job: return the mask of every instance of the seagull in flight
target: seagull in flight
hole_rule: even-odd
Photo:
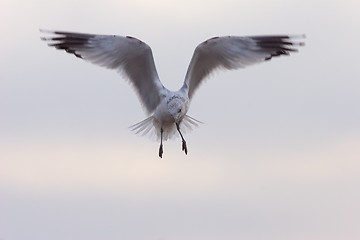
[[[277,56],[288,55],[293,52],[297,52],[298,47],[303,46],[305,35],[277,35],[255,36],[233,36],[213,37],[201,43],[196,47],[189,65],[182,87],[177,91],[171,91],[164,87],[159,78],[155,65],[151,48],[141,40],[130,36],[106,35],[89,34],[72,32],[40,30],[46,37],[40,38],[50,46],[74,55],[79,58],[97,65],[116,70],[121,73],[134,87],[149,117],[142,121],[130,127],[134,132],[146,134],[152,129],[160,140],[158,155],[161,159],[163,155],[163,142],[170,138],[178,132],[182,140],[182,149],[187,155],[188,149],[182,131],[196,126],[201,122],[187,115],[190,102],[201,83],[216,70],[232,70],[267,61]]]

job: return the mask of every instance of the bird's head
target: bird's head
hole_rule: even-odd
[[[172,97],[167,101],[168,109],[173,118],[174,118],[175,122],[179,123],[182,119],[186,113],[187,109],[187,106],[183,98],[175,96]]]

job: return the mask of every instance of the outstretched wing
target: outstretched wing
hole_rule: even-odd
[[[159,79],[155,66],[151,48],[143,42],[135,38],[127,36],[103,35],[88,34],[57,31],[40,31],[54,36],[40,38],[47,42],[49,46],[65,51],[85,60],[104,67],[117,70],[125,75],[133,85],[148,113],[152,113],[160,102],[161,94],[165,89]]]
[[[297,47],[304,45],[301,41],[305,36],[301,35],[299,36],[262,36],[242,37],[234,36],[218,37],[212,38],[198,45],[193,54],[185,79],[183,87],[188,90],[188,96],[191,99],[195,91],[203,80],[216,69],[236,69],[246,67],[246,66],[265,61],[277,56],[284,55],[288,55],[292,52],[297,51]]]

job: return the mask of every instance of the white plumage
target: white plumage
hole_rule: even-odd
[[[56,31],[41,31],[52,36],[40,38],[47,42],[49,46],[64,50],[69,53],[100,66],[116,70],[124,75],[134,87],[141,101],[150,117],[130,127],[137,133],[148,134],[152,129],[160,139],[159,156],[163,156],[163,141],[171,137],[178,131],[182,139],[182,149],[187,155],[187,146],[182,134],[184,127],[191,129],[201,123],[186,114],[189,108],[190,101],[201,82],[217,69],[237,69],[268,60],[275,56],[288,55],[292,52],[297,51],[297,47],[304,45],[302,41],[304,35],[291,36],[285,35],[240,37],[236,36],[215,37],[207,40],[197,46],[190,62],[183,85],[179,90],[174,92],[167,89],[163,86],[157,73],[151,49],[147,44],[135,38],[127,36],[101,35]]]

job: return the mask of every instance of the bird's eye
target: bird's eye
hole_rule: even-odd
[[[179,113],[183,110],[179,109],[178,112]]]

